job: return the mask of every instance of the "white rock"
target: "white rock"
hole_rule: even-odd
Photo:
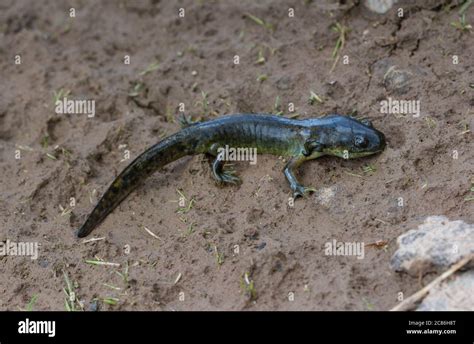
[[[432,216],[425,219],[425,222],[416,229],[407,232],[398,237],[397,242],[399,247],[391,259],[391,268],[397,271],[404,271],[416,276],[421,271],[426,271],[428,268],[435,267],[445,268],[455,263],[467,255],[474,253],[474,225],[466,223],[462,221],[450,221],[446,216]]]
[[[383,14],[390,10],[397,1],[398,0],[366,0],[364,4],[370,10],[374,12],[379,14]]]
[[[432,289],[428,295],[424,299],[417,309],[419,311],[474,311],[474,270],[470,270],[464,273],[455,275],[454,279],[444,283]]]

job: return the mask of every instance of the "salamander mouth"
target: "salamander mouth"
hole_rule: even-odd
[[[349,158],[358,158],[368,156],[375,154],[379,152],[381,152],[381,150],[379,150],[375,151],[359,152],[349,153]]]

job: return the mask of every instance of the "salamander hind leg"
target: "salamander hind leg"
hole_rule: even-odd
[[[230,184],[237,185],[241,183],[240,178],[236,176],[236,171],[225,166],[224,152],[218,152],[218,148],[217,145],[212,145],[207,154],[208,156],[212,156],[214,159],[211,164],[212,170],[212,174],[215,180],[219,183],[226,184]]]
[[[241,183],[240,178],[236,176],[236,171],[225,167],[225,161],[222,159],[223,153],[219,153],[215,158],[212,164],[212,173],[214,178],[220,183],[237,185]]]

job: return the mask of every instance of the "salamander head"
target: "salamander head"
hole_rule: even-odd
[[[368,120],[359,121],[351,117],[336,115],[331,115],[320,119],[319,128],[314,122],[314,128],[310,123],[311,132],[314,137],[310,138],[310,146],[307,150],[316,149],[322,154],[330,155],[348,159],[361,157],[381,152],[385,147],[385,137],[383,133],[375,129]]]

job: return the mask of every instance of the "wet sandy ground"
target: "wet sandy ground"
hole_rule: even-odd
[[[399,19],[395,8],[385,15],[372,14],[362,6],[342,5],[332,1],[259,1],[102,1],[3,1],[0,7],[0,241],[39,242],[39,258],[0,256],[0,309],[24,309],[33,297],[33,310],[64,310],[66,275],[76,296],[74,308],[128,310],[386,310],[396,304],[399,291],[409,295],[436,276],[428,271],[420,279],[392,272],[388,266],[398,235],[418,225],[427,215],[443,215],[473,223],[473,149],[472,140],[474,92],[473,34],[450,25],[459,20],[458,9],[437,1],[399,2],[405,16]],[[220,187],[213,182],[207,160],[200,156],[184,158],[151,177],[116,209],[91,236],[103,239],[85,243],[73,234],[110,182],[129,163],[122,160],[127,149],[132,159],[163,137],[179,130],[177,119],[182,102],[188,115],[205,119],[238,112],[283,112],[283,116],[315,117],[330,113],[368,117],[387,137],[388,147],[381,155],[355,160],[322,158],[302,166],[300,178],[321,191],[288,207],[290,192],[282,171],[285,161],[273,156],[259,156],[258,165],[236,164],[244,183],[239,187]],[[325,256],[324,245],[332,240],[370,244],[385,240],[387,246],[367,245],[364,258]],[[54,97],[96,100],[95,116],[55,113]],[[421,101],[421,116],[381,113],[381,101],[388,98]],[[337,22],[348,29],[338,63],[334,64],[333,51],[339,36],[332,28]],[[121,266],[96,266],[84,261],[101,259]],[[466,22],[474,22],[473,5],[466,13]],[[178,189],[187,197],[180,212]],[[311,90],[323,100],[309,104]],[[258,25],[248,14],[261,18],[265,25]],[[296,105],[295,113],[288,112],[288,102]],[[288,17],[289,7],[295,8],[295,18]],[[71,6],[76,9],[75,18],[68,17]],[[185,17],[179,18],[179,8],[185,8]],[[15,55],[21,55],[21,64],[15,64]],[[238,66],[232,62],[236,54],[240,59]],[[130,64],[123,63],[126,55],[130,56]],[[453,64],[453,55],[458,56],[458,64]],[[157,240],[144,227],[159,236]]]

